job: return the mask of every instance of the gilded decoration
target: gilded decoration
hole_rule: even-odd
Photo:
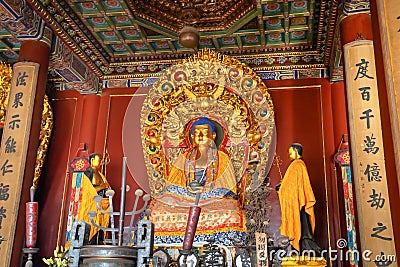
[[[102,80],[130,78],[137,76],[146,77],[150,73],[156,73],[181,59],[191,55],[194,51],[185,47],[178,41],[182,28],[189,25],[196,28],[200,34],[197,49],[214,49],[242,60],[253,58],[258,59],[248,63],[259,70],[281,71],[281,70],[326,68],[329,60],[339,1],[317,0],[313,1],[307,0],[285,1],[276,0],[260,1],[241,0],[237,1],[200,0],[190,1],[141,1],[133,0],[105,1],[60,0],[56,1],[27,0],[34,11],[39,14],[64,43],[68,44],[68,49],[73,52]],[[9,45],[14,34],[7,32],[3,37],[0,30],[0,41],[3,40],[5,47],[0,47],[0,56],[13,61],[19,50],[19,44]],[[59,75],[65,79],[65,72],[50,78],[57,79]]]
[[[150,186],[153,196],[159,195],[166,186],[166,176],[167,170],[171,163],[180,153],[180,149],[185,148],[185,129],[188,123],[195,118],[202,116],[210,117],[224,127],[224,140],[228,140],[225,146],[233,164],[237,178],[243,176],[250,152],[257,152],[260,156],[259,175],[256,179],[263,180],[267,174],[267,162],[273,158],[269,154],[274,132],[274,114],[272,101],[265,85],[252,69],[235,59],[210,50],[201,50],[195,55],[166,70],[154,84],[150,91],[142,107],[141,120],[142,143],[144,151]]]
[[[45,95],[42,114],[41,126],[39,138],[39,146],[37,150],[37,154],[35,166],[33,184],[34,188],[37,188],[42,170],[44,162],[50,141],[53,125],[53,113],[52,108],[49,102],[49,99],[47,95]]]
[[[327,266],[327,261],[322,257],[316,257],[302,256],[298,256],[296,257],[284,257],[283,256],[281,265],[284,266],[317,266],[315,267],[319,266],[322,267]]]
[[[132,10],[141,17],[149,21],[151,21],[173,31],[178,31],[187,23],[195,23],[198,28],[203,31],[210,30],[224,30],[240,19],[243,15],[256,8],[256,2],[251,0],[241,0],[237,1],[229,0],[186,0],[180,1],[158,0],[141,1],[137,0],[128,0],[127,3],[131,4]],[[235,5],[235,9],[231,7]]]
[[[12,69],[10,65],[2,62],[0,62],[0,123],[2,127],[5,121],[5,116],[8,103],[8,98],[10,90],[12,75]]]

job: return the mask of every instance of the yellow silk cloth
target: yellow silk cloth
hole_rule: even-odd
[[[90,218],[88,214],[89,211],[96,211],[97,215],[95,216],[94,221],[97,225],[104,227],[108,227],[110,215],[102,214],[97,210],[96,203],[93,198],[98,195],[96,190],[92,184],[89,178],[82,172],[74,172],[72,177],[71,190],[68,218],[67,229],[67,236],[66,241],[65,248],[68,249],[70,245],[71,236],[70,236],[73,223],[78,220],[82,220],[90,224],[91,228],[89,240],[100,230],[92,225],[91,226]],[[104,210],[109,211],[110,209],[109,200],[104,197],[100,203],[100,207]]]
[[[88,214],[89,211],[96,211],[97,213],[96,217],[93,219],[94,223],[103,227],[108,227],[109,223],[110,216],[107,214],[102,214],[97,210],[95,200],[94,202],[94,197],[98,195],[96,190],[87,176],[83,174],[82,181],[82,186],[81,184],[82,189],[80,193],[81,194],[79,210],[76,220],[82,220],[90,224],[91,224]],[[110,207],[108,198],[103,198],[100,204],[103,210],[109,211]],[[100,230],[92,225],[90,233],[89,240],[93,238],[93,236]],[[79,199],[79,195],[75,196]]]
[[[98,195],[96,190],[89,179],[85,174],[82,180],[82,196],[78,215],[77,220],[82,220],[91,224],[88,214],[89,211],[96,211],[97,213],[96,217],[93,220],[96,224],[104,227],[108,227],[110,215],[106,214],[102,214],[97,210],[95,200],[94,202],[94,197]],[[109,202],[108,198],[103,198],[100,204],[103,210],[109,211],[110,205],[109,207]],[[93,236],[100,230],[92,225],[89,237],[89,240],[93,238]]]
[[[201,212],[197,228],[196,235],[200,235],[211,234],[221,232],[237,231],[244,232],[246,231],[245,222],[245,217],[242,210],[239,206],[238,201],[230,198],[221,198],[203,205],[200,201]],[[150,205],[151,215],[150,219],[155,224],[155,236],[184,236],[188,218],[189,206],[185,207],[172,205],[158,201],[152,201]]]
[[[213,188],[225,188],[231,191],[236,194],[237,192],[237,184],[235,176],[233,167],[230,160],[229,155],[219,150],[217,154],[218,158],[218,167],[216,168],[217,172],[215,181],[207,181],[205,187],[206,188],[212,187]],[[180,157],[173,165],[169,174],[168,178],[168,182],[179,186],[186,187],[187,185],[187,171],[184,165],[188,154],[186,153],[184,157]]]
[[[314,232],[315,224],[314,205],[316,201],[313,193],[305,163],[300,159],[295,159],[290,164],[285,174],[278,193],[281,207],[281,225],[280,230],[281,234],[290,238],[294,238],[292,245],[296,250],[300,251],[300,247],[299,243],[301,236],[301,229],[300,212],[303,206],[307,214],[309,215],[312,232]]]

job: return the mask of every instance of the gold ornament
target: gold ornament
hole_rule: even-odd
[[[259,152],[263,164],[260,164],[260,179],[266,177],[267,171],[265,166],[269,156],[269,146],[272,140],[274,129],[274,116],[272,100],[265,85],[259,76],[250,68],[236,59],[223,55],[209,49],[205,49],[173,66],[166,70],[155,83],[149,92],[142,108],[141,119],[142,144],[145,154],[145,162],[147,167],[150,187],[155,197],[163,190],[165,185],[166,167],[179,153],[179,144],[186,139],[185,128],[192,118],[203,116],[218,118],[220,124],[226,127],[232,146],[226,148],[230,154],[236,173],[244,173],[243,163],[248,161],[245,157],[249,152],[240,147],[239,143],[247,143],[251,151]],[[166,143],[170,144],[168,148],[162,147]]]
[[[45,95],[43,106],[41,125],[39,140],[39,146],[37,150],[37,154],[34,173],[33,184],[33,188],[37,188],[39,180],[42,170],[44,162],[47,152],[53,127],[53,112],[47,95]]]
[[[8,103],[9,94],[10,90],[12,75],[12,70],[11,66],[5,63],[1,62],[0,63],[0,124],[3,125],[5,121],[5,116]]]

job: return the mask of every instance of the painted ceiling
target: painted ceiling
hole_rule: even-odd
[[[198,49],[208,48],[233,56],[247,63],[257,71],[272,71],[300,69],[327,69],[331,57],[339,0],[26,0],[0,0],[0,57],[11,63],[17,60],[21,41],[27,35],[32,36],[41,34],[39,29],[35,32],[32,28],[40,28],[40,24],[46,25],[55,34],[52,43],[52,62],[55,69],[70,56],[69,61],[75,60],[76,65],[82,65],[71,74],[70,81],[74,76],[82,78],[90,72],[102,80],[132,77],[157,73],[180,59],[186,58],[197,51],[180,46],[178,39],[179,33],[183,26],[190,25],[196,27],[200,35]],[[62,71],[56,71],[59,76],[63,77]],[[74,52],[73,60],[70,51]]]

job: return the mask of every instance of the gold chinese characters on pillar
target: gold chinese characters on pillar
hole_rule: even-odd
[[[395,251],[387,181],[384,156],[384,149],[382,137],[381,120],[378,93],[374,52],[372,41],[366,40],[358,40],[345,45],[344,52],[346,75],[346,87],[348,103],[352,156],[352,160],[356,189],[357,203],[362,251],[371,251],[370,261],[364,260],[365,266],[382,266],[379,261],[386,261],[389,255],[395,255]]]
[[[21,62],[15,64],[13,70],[13,76],[9,98],[1,145],[0,160],[0,253],[0,258],[3,259],[3,266],[9,266],[11,257],[17,219],[23,179],[32,117],[39,68],[39,64],[30,62]]]

